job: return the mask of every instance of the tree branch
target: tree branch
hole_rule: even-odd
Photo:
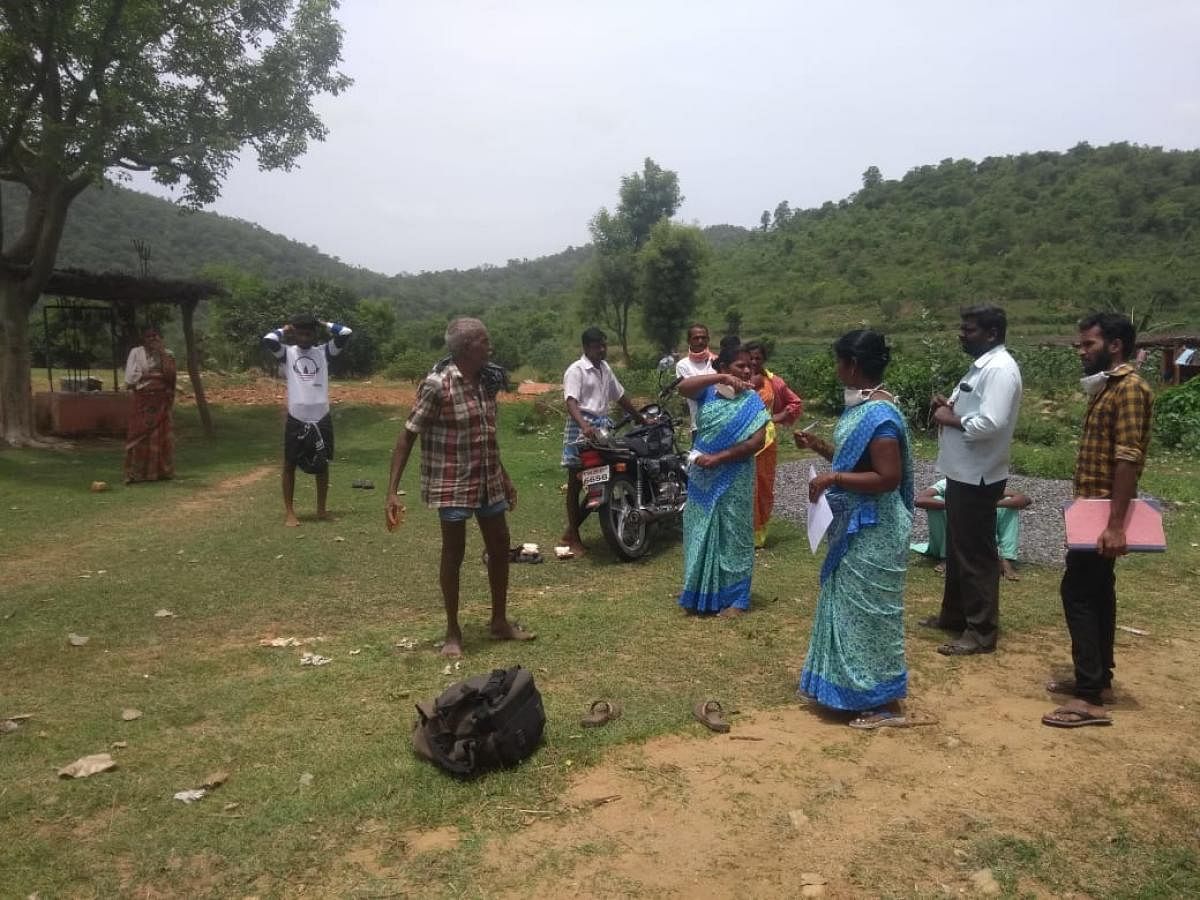
[[[127,0],[114,0],[96,46],[89,72],[78,81],[74,96],[67,110],[66,118],[69,123],[75,124],[93,90],[100,96],[104,87],[104,71],[112,60],[112,48]]]

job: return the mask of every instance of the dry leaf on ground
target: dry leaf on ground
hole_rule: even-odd
[[[172,611],[167,609],[159,609],[153,615],[158,618],[162,618],[175,617],[176,614]]]
[[[133,721],[142,717],[143,715],[142,711],[135,708],[124,708],[121,713],[121,717],[122,721]]]
[[[116,763],[108,752],[85,756],[58,770],[59,777],[66,778],[85,778],[95,774],[111,770],[116,768]]]
[[[332,662],[332,658],[323,656],[309,652],[305,652],[300,659],[300,666],[323,666]]]
[[[89,637],[73,633],[69,633],[67,637],[68,642],[71,646],[80,647],[84,646],[89,642]]]
[[[184,790],[177,792],[173,795],[173,799],[181,801],[188,804],[201,800],[207,795],[207,791],[202,788],[200,789],[194,789]]]

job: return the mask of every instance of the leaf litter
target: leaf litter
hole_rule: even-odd
[[[99,753],[82,757],[58,770],[58,777],[75,779],[89,777],[93,775],[115,769],[117,765],[109,753]]]

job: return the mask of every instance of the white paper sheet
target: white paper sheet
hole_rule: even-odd
[[[823,491],[816,503],[809,503],[807,518],[807,529],[811,552],[815,554],[822,538],[833,520],[833,514]],[[810,481],[816,477],[816,468],[810,465],[808,480]]]

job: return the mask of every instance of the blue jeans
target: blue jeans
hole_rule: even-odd
[[[441,507],[438,511],[440,521],[449,523],[466,521],[474,515],[481,519],[491,518],[502,514],[508,510],[508,501],[503,499],[486,506],[473,508],[469,507]]]

